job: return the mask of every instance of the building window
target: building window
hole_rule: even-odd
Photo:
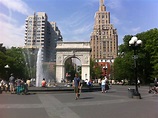
[[[40,17],[36,18],[39,20],[42,18]]]
[[[41,24],[37,24],[37,26],[41,26]]]

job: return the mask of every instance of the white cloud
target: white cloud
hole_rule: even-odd
[[[0,43],[1,43],[5,44],[3,45],[9,47],[14,46],[18,47],[19,46],[23,46],[24,44],[24,25],[22,26],[18,26],[15,22],[17,21],[15,20],[10,20],[13,22],[7,22],[5,19],[8,19],[11,18],[5,15],[0,14],[0,26],[2,30],[1,29],[0,36],[1,36],[0,39]],[[1,18],[5,18],[3,19],[1,19]]]
[[[92,30],[93,24],[88,24],[90,25],[85,25],[75,30],[74,29],[74,34],[80,34],[90,31],[91,28]]]
[[[107,6],[112,9],[120,9],[122,6],[122,0],[111,0],[107,1],[106,7]]]
[[[96,5],[97,2],[99,6],[99,0],[88,0],[88,3],[87,1],[85,5],[93,6]]]
[[[65,17],[63,21],[60,22],[66,26],[71,27],[77,27],[81,25],[81,24],[85,22],[88,16],[87,14],[83,13],[80,12],[80,11],[78,12],[79,11],[75,12],[69,16],[66,17],[66,19]]]
[[[65,42],[65,40],[68,41],[73,41],[71,40],[80,41],[85,39],[82,38],[86,36],[84,35],[88,35],[89,36],[90,34],[90,30],[92,30],[93,24],[94,23],[89,21],[90,15],[89,13],[85,13],[84,11],[84,13],[80,11],[76,11],[78,12],[75,12],[69,16],[68,16],[63,20],[59,22],[58,21],[59,26],[59,30],[60,29],[64,39]],[[89,37],[85,37],[87,38],[86,40],[89,40]],[[70,36],[71,35],[71,39],[69,38]],[[69,33],[70,35],[68,35]]]
[[[139,27],[134,27],[136,28],[132,28],[131,30],[133,33],[137,33],[141,31],[141,28]]]
[[[16,20],[12,19],[11,18],[11,17],[2,13],[0,13],[0,21],[10,22],[14,23],[18,22]]]
[[[0,0],[0,4],[1,3],[10,10],[21,13],[21,14],[28,15],[31,13],[32,13],[30,8],[28,7],[26,3],[21,0]]]
[[[117,24],[121,24],[121,22],[115,15],[111,15],[111,18],[112,24],[117,25]]]
[[[13,17],[15,15],[12,13],[20,13],[20,15],[28,15],[32,13],[31,8],[29,8],[27,4],[21,0],[0,0],[0,3],[9,10],[8,11],[9,14],[3,13],[4,12],[0,11],[0,26],[2,30],[1,29],[0,36],[1,36],[0,39],[0,43],[2,43],[5,45],[3,46],[10,47],[14,46],[16,47],[23,46],[24,44],[24,33],[25,29],[24,24],[19,24],[18,19],[17,19]]]

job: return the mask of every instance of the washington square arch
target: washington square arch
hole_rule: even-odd
[[[65,62],[70,58],[77,58],[81,63],[81,69],[82,67],[81,72],[82,72],[81,75],[82,80],[88,79],[89,81],[90,77],[90,54],[91,50],[90,43],[88,42],[65,42],[59,41],[61,42],[57,42],[56,51],[56,81],[60,83],[63,78],[65,78],[66,75],[64,74],[66,73],[65,70]]]

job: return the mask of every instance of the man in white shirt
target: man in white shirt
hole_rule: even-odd
[[[105,87],[106,81],[104,77],[101,82],[102,93],[105,93]]]

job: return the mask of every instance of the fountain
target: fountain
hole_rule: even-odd
[[[22,52],[24,57],[25,62],[28,75],[30,78],[32,75],[32,71],[31,73],[32,68],[31,70],[32,65],[31,64],[31,60],[30,51],[27,49],[26,49]]]
[[[25,58],[26,68],[27,73],[26,71],[27,75],[28,74],[26,79],[30,78],[32,81],[32,85],[38,87],[42,86],[41,85],[41,81],[42,81],[44,77],[48,83],[51,83],[55,81],[54,79],[55,77],[53,69],[54,62],[43,62],[43,58],[42,53],[43,53],[42,48],[32,48],[28,49],[26,48],[23,52],[24,60]]]
[[[43,69],[42,64],[43,66],[42,59],[42,51],[41,47],[38,51],[37,56],[36,69],[36,87],[40,87],[41,85],[41,81],[42,81],[44,77],[43,73]]]

